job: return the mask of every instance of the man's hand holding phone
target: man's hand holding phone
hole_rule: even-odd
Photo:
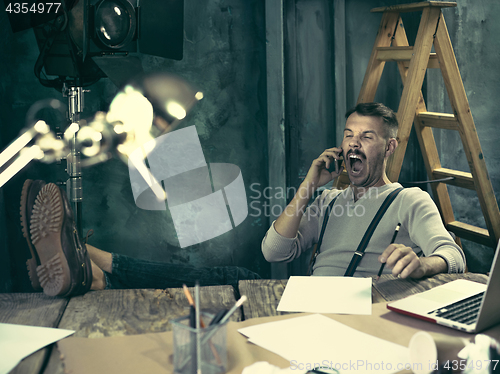
[[[343,163],[342,148],[333,147],[324,151],[318,158],[314,160],[302,184],[302,187],[307,189],[311,197],[316,189],[328,183],[340,175],[343,170],[342,161]]]
[[[301,184],[295,196],[275,222],[274,227],[277,233],[288,238],[294,238],[297,234],[300,221],[310,199],[313,195],[316,189],[328,183],[338,176],[343,171],[342,160],[342,148],[335,148],[326,149],[318,158],[314,160],[304,180]]]

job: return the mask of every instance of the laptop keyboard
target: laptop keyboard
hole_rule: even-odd
[[[445,318],[454,321],[469,325],[473,324],[477,319],[482,299],[484,295],[484,292],[478,294],[441,308],[435,310],[427,313],[434,316]]]

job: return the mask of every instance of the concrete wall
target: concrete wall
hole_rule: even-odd
[[[265,68],[265,22],[263,1],[236,0],[185,1],[184,59],[180,62],[147,55],[139,55],[145,71],[166,71],[179,74],[204,93],[204,99],[195,106],[180,126],[196,126],[207,163],[232,163],[240,167],[247,191],[248,203],[267,185],[267,116]],[[235,229],[214,239],[182,249],[177,241],[169,211],[160,212],[141,210],[135,206],[130,185],[127,166],[117,159],[83,170],[83,232],[93,228],[95,233],[89,242],[99,248],[140,258],[173,263],[187,263],[195,266],[238,265],[247,267],[265,277],[269,275],[269,268],[260,251],[260,243],[268,227],[264,216],[249,217]],[[31,104],[42,98],[51,97],[67,102],[56,90],[42,87],[33,74],[33,67],[38,55],[38,50],[32,30],[12,34],[4,11],[0,17],[1,32],[4,36],[0,42],[0,140],[2,149],[17,136],[23,127],[25,114]],[[67,175],[56,166],[33,163],[2,188],[0,208],[0,257],[0,290],[15,291],[30,291],[25,263],[28,253],[19,225],[19,200],[22,184],[26,178],[39,178],[54,182],[65,179]],[[85,95],[85,116],[107,108],[117,89],[107,78],[90,87],[91,92]]]

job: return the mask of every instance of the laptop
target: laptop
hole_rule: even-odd
[[[500,262],[499,258],[500,246],[499,240],[492,264],[487,285],[468,280],[456,280],[433,288],[427,291],[387,304],[387,308],[393,311],[441,325],[470,333],[477,333],[500,322]]]

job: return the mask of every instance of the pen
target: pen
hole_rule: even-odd
[[[209,326],[211,326],[220,322],[221,319],[225,316],[228,311],[227,309],[222,309],[215,315],[211,321],[210,320]]]
[[[400,228],[401,224],[402,223],[398,223],[396,227],[391,241],[390,244],[393,244],[396,238]],[[380,277],[381,276],[385,266],[385,262],[384,264],[383,262],[377,275],[377,276],[376,280],[378,281]]]
[[[247,300],[247,296],[243,295],[235,304],[224,316],[219,322],[218,324],[224,324],[239,307]],[[212,336],[217,330],[218,329],[214,329],[210,331],[203,337],[202,343],[203,344],[212,337]]]

